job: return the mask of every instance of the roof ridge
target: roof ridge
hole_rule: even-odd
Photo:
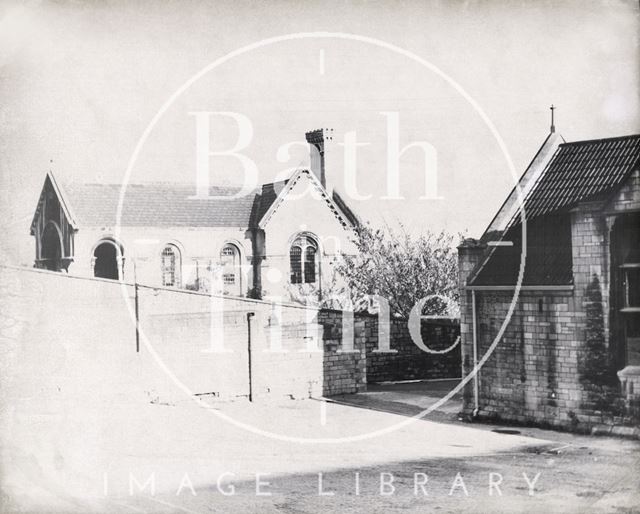
[[[607,138],[598,138],[586,140],[582,140],[570,142],[565,142],[560,144],[560,146],[569,146],[585,144],[599,142],[612,141],[635,138],[640,138],[640,134],[628,134],[630,135],[619,136]]]
[[[141,186],[156,186],[179,187],[191,187],[195,188],[195,184],[191,182],[159,181],[155,181],[151,182],[129,182],[126,187],[132,186],[136,187]],[[96,186],[123,187],[123,184],[111,182],[93,182],[71,181],[65,181],[65,184],[72,187],[76,185],[83,186]],[[242,188],[242,184],[233,184],[235,183],[223,184],[218,183],[209,185],[210,188]],[[288,179],[262,183],[257,184],[254,190],[280,183],[286,183]]]
[[[62,202],[74,207],[74,211],[79,216],[77,225],[95,227],[114,226],[117,222],[124,226],[176,227],[180,226],[201,227],[240,227],[245,229],[252,226],[253,213],[256,209],[268,207],[273,201],[275,194],[286,181],[259,184],[245,192],[242,184],[214,184],[209,189],[211,195],[202,202],[193,202],[189,201],[196,193],[196,185],[191,182],[160,181],[124,184],[120,183],[90,182],[76,181],[67,182],[64,189],[57,193]],[[45,186],[50,180],[49,173],[45,179]],[[118,206],[123,199],[122,207],[118,212]],[[76,216],[64,214],[70,219]],[[120,211],[120,219],[115,218]]]

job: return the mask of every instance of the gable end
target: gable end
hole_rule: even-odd
[[[308,170],[303,169],[295,172],[293,176],[287,181],[286,185],[272,204],[260,220],[258,224],[259,228],[264,229],[278,209],[282,204],[293,187],[305,176],[312,182],[314,189],[322,198],[341,225],[345,228],[353,228],[354,224],[349,220],[336,204],[329,196],[315,175]]]

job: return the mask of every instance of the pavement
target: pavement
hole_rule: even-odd
[[[14,416],[2,443],[2,512],[315,512],[322,511],[367,512],[489,512],[635,512],[640,503],[640,448],[637,442],[604,437],[588,437],[536,429],[518,429],[519,434],[494,432],[503,427],[461,423],[457,418],[460,398],[455,398],[425,419],[413,418],[415,413],[435,403],[452,383],[383,384],[371,387],[367,393],[327,399],[250,404],[246,402],[218,403],[204,408],[187,399],[174,405],[132,405],[98,402],[94,405],[65,404],[64,415]]]
[[[355,406],[406,415],[415,416],[423,414],[426,419],[433,420],[438,419],[452,421],[457,419],[459,414],[462,410],[462,393],[456,393],[446,403],[439,405],[440,401],[458,385],[459,379],[439,379],[437,380],[416,380],[410,381],[369,384],[366,392],[350,395],[344,395],[330,398],[332,401]]]

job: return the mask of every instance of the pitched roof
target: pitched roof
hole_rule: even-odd
[[[260,222],[281,193],[289,181],[289,180],[274,183],[264,184],[260,190],[256,195],[256,200],[253,207],[250,226],[258,226]]]
[[[483,240],[491,240],[493,235],[498,235],[507,228],[520,209],[520,199],[526,197],[532,189],[545,169],[556,153],[560,145],[566,142],[562,136],[558,133],[552,131],[547,137],[522,175],[501,207],[498,211],[489,225],[483,236]]]
[[[339,193],[334,190],[332,194],[332,200],[344,215],[347,219],[354,227],[359,225],[360,221],[357,216],[350,208]]]
[[[581,202],[607,199],[617,191],[640,163],[640,134],[620,137],[560,144],[551,159],[540,173],[535,176],[533,184],[520,185],[524,195],[524,211],[527,221],[527,254],[522,285],[567,285],[572,283],[571,232],[567,211]],[[469,276],[469,286],[514,285],[517,281],[521,260],[520,209],[510,213],[512,219],[505,229],[495,230],[493,222],[480,240],[489,244],[496,239],[513,246],[489,246],[479,265]]]
[[[74,228],[115,226],[118,207],[123,192],[120,225],[144,227],[233,227],[248,228],[257,227],[277,200],[284,194],[288,183],[305,172],[310,175],[306,170],[299,170],[288,180],[260,185],[248,194],[234,197],[240,190],[240,186],[210,186],[210,198],[205,199],[193,198],[195,190],[194,184],[160,183],[128,184],[124,191],[121,184],[83,183],[71,183],[59,184],[56,180],[50,171],[44,184],[49,180],[58,185],[56,193],[64,204],[73,208]],[[340,211],[351,221],[355,217],[342,200]]]
[[[613,193],[624,181],[640,162],[640,134],[620,137],[561,144],[537,183],[527,196],[524,205],[527,220],[552,212],[570,208],[583,201],[604,199]],[[519,213],[515,217],[519,219]]]
[[[181,226],[204,227],[249,227],[254,204],[263,186],[246,195],[236,198],[232,197],[241,189],[235,186],[214,186],[210,188],[210,196],[215,198],[203,199],[194,199],[195,190],[193,185],[162,183],[128,184],[122,198],[122,212],[120,222],[121,226],[151,226],[158,227]],[[122,188],[120,184],[93,184],[72,183],[64,185],[64,190],[76,214],[79,226],[114,226]]]
[[[43,207],[45,194],[48,190],[52,190],[55,194],[72,229],[76,230],[78,227],[77,218],[72,208],[69,204],[67,199],[53,173],[50,170],[46,175],[43,187],[41,191],[37,206],[32,219],[30,231],[31,235],[34,235],[37,221]]]
[[[573,283],[570,217],[568,213],[556,213],[531,220],[527,227],[527,241],[524,267],[521,285],[525,286],[542,285],[569,285]],[[511,245],[491,247],[481,266],[469,278],[469,286],[496,286],[515,285],[518,281],[523,257],[521,225],[515,225],[508,230],[503,239],[510,241]]]

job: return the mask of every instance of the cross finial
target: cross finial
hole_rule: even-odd
[[[554,117],[554,112],[556,108],[552,103],[550,107],[551,113],[551,126],[550,130],[552,134],[553,133],[555,132]]]

